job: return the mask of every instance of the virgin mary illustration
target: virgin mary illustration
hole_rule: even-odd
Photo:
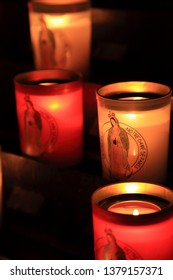
[[[105,228],[105,236],[100,238],[96,241],[97,245],[96,251],[97,259],[108,260],[126,260],[126,255],[124,251],[119,245],[114,235],[113,234],[111,229],[109,229]]]
[[[108,139],[107,137],[108,145],[108,153],[109,163],[110,173],[110,177],[122,180],[128,178],[132,173],[132,171],[128,161],[129,140],[126,131],[121,127],[120,127],[118,119],[116,118],[114,113],[109,113],[108,116],[110,119],[111,127],[108,131]]]
[[[39,45],[41,60],[41,68],[43,69],[50,68],[54,68],[56,65],[55,55],[56,45],[54,35],[52,31],[53,30],[48,29],[48,28],[45,21],[43,16],[40,16],[41,32],[40,30],[39,39]]]
[[[24,138],[25,150],[26,154],[33,156],[37,156],[41,154],[43,152],[42,135],[42,121],[41,114],[35,109],[33,104],[30,99],[29,96],[26,96],[25,99],[26,106],[26,110],[24,112]]]
[[[54,33],[50,28],[49,29],[44,18],[42,14],[39,19],[41,28],[39,36],[39,47],[41,59],[41,68],[44,69],[56,68],[57,67],[62,68],[66,68],[70,66],[71,56],[71,49],[69,41],[67,38],[66,34],[59,28],[54,29]]]

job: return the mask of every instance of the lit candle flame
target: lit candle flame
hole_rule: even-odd
[[[139,214],[139,213],[138,209],[134,209],[133,214],[134,216],[138,216]]]

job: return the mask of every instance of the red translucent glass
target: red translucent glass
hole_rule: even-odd
[[[24,154],[35,157],[50,162],[66,166],[77,164],[82,159],[83,151],[83,96],[82,83],[79,75],[67,70],[41,70],[39,71],[33,71],[17,75],[14,80],[15,85],[16,103],[20,137],[21,149]]]

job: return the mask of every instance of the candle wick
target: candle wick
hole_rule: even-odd
[[[134,209],[133,214],[134,216],[138,216],[139,214],[139,213],[138,209]]]

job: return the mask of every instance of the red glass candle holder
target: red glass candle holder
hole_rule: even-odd
[[[137,260],[135,259],[143,260],[173,260],[173,191],[165,186],[139,182],[122,182],[124,183],[111,184],[98,189],[93,193],[92,198],[93,221],[94,243],[95,258],[105,260],[103,259]]]
[[[24,154],[63,166],[69,166],[77,164],[81,161],[83,154],[83,94],[81,77],[78,74],[68,70],[37,70],[29,72],[21,73],[14,78],[17,114],[19,128],[21,149]]]

